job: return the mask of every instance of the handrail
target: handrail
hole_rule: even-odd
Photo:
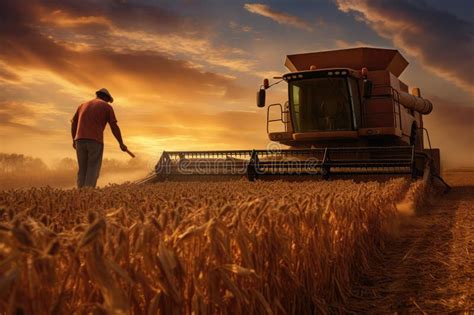
[[[423,127],[417,129],[423,129],[421,130],[425,131],[427,138],[430,150],[432,150],[432,148],[430,140],[429,134],[427,129]]]
[[[423,138],[423,130],[426,134],[427,138],[430,151],[429,154],[430,159],[433,160],[432,152],[432,148],[430,139],[429,134],[427,129],[423,127],[419,128],[417,128],[422,130],[422,135],[421,135]],[[442,170],[438,170],[439,172]]]
[[[289,111],[284,111],[281,103],[275,103],[273,104],[268,105],[267,110],[267,127],[266,125],[267,135],[269,132],[269,126],[271,122],[274,122],[281,121],[284,126],[286,132],[287,128],[287,123],[290,121],[285,121],[283,117],[284,114],[289,113]],[[280,118],[278,119],[270,119],[270,108],[274,107],[277,106],[280,108]]]

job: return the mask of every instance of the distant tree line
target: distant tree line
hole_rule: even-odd
[[[0,172],[5,173],[13,173],[24,170],[35,170],[40,172],[43,171],[47,171],[48,169],[47,165],[39,158],[29,157],[31,156],[26,156],[22,154],[10,154],[0,153]]]
[[[49,167],[39,158],[29,156],[15,153],[11,154],[4,153],[0,153],[0,173],[13,173],[25,171],[25,170],[39,172],[52,171],[75,171],[77,168],[77,164],[76,160],[67,157],[62,159],[55,163],[53,167]],[[147,167],[145,161],[138,159],[131,159],[126,162],[119,161],[114,159],[104,158],[102,165],[102,171],[130,171],[144,169]]]
[[[21,154],[11,153],[0,153],[0,190],[11,188],[50,186],[59,187],[74,187],[77,170],[77,163],[75,159],[69,158],[63,158],[54,163],[52,166],[48,166],[42,159]],[[143,173],[143,177],[149,171],[152,166],[148,165],[145,161],[138,158],[126,160],[125,162],[112,159],[105,158],[102,163],[101,176],[105,181],[110,180],[115,183],[118,180],[123,182],[123,178],[133,180],[132,173]],[[121,174],[127,174],[122,176]]]

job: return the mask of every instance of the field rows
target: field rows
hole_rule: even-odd
[[[299,314],[343,312],[353,280],[360,278],[368,268],[368,259],[378,254],[395,221],[397,214],[396,205],[411,186],[406,179],[395,179],[383,183],[373,182],[359,184],[349,181],[287,183],[283,182],[167,183],[145,186],[113,186],[97,190],[59,190],[48,188],[0,192],[0,313],[20,311],[31,314],[57,313],[170,314]]]

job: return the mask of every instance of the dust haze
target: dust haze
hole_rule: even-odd
[[[57,188],[72,188],[76,186],[77,163],[74,159],[68,158],[63,158],[52,166],[48,166],[42,159],[20,154],[10,154],[0,153],[0,190],[22,188],[51,186]],[[98,181],[98,186],[101,187],[111,184],[119,184],[140,179],[146,175],[151,169],[149,163],[144,160],[137,158],[124,162],[113,159],[105,158],[102,163],[101,174]]]
[[[431,114],[424,117],[424,125],[428,130],[430,137],[432,146],[437,147],[441,149],[441,161],[443,170],[465,168],[474,168],[474,108],[470,104],[466,104],[434,96],[428,97],[433,103],[435,108]],[[425,147],[428,148],[428,143],[425,137]]]

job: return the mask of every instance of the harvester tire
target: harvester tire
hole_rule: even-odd
[[[328,180],[330,175],[330,168],[328,167],[322,167],[321,170],[322,177],[324,180]]]

